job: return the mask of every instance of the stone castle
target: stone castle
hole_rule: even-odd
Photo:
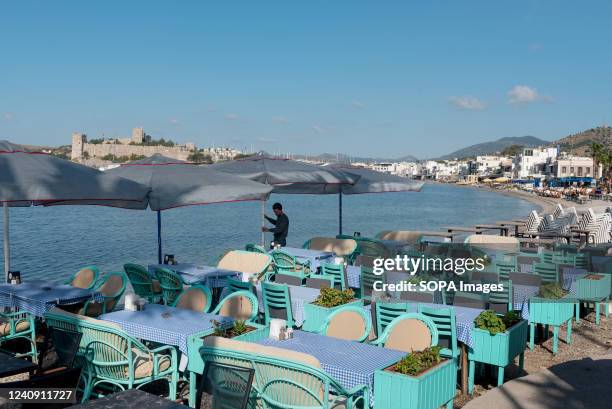
[[[104,140],[93,143],[88,142],[86,134],[80,133],[72,133],[72,146],[71,159],[77,161],[89,158],[100,158],[110,155],[117,157],[129,157],[133,155],[140,156],[151,156],[158,153],[171,158],[182,160],[187,160],[188,156],[197,150],[195,144],[189,143],[182,145],[167,146],[159,145],[144,145],[151,140],[150,136],[146,135],[143,128],[133,128],[131,138],[124,138]]]

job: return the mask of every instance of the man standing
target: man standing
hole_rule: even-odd
[[[288,234],[289,224],[289,220],[287,216],[283,211],[282,205],[277,202],[272,207],[273,211],[276,216],[276,220],[266,215],[264,217],[271,223],[276,227],[270,228],[266,227],[262,227],[262,231],[267,232],[272,232],[274,237],[274,244],[279,244],[283,247],[287,246],[286,245],[286,239]]]

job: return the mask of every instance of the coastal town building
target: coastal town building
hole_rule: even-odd
[[[596,177],[594,167],[594,163],[592,158],[567,155],[560,157],[550,164],[548,174],[552,177],[558,178],[575,177],[579,178],[588,177]]]
[[[521,153],[520,153],[514,157],[513,178],[518,179],[525,179],[531,177],[535,177],[540,178],[545,176],[547,172],[547,166],[559,155],[558,148],[554,147],[540,147],[538,148],[523,148]]]

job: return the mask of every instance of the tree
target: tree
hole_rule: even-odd
[[[188,156],[187,160],[194,163],[202,163],[209,164],[213,163],[212,158],[208,155],[207,155],[200,151],[195,151]]]
[[[515,156],[522,152],[522,151],[524,147],[523,145],[514,144],[505,148],[501,151],[501,155],[504,156]]]

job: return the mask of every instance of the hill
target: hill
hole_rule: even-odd
[[[524,136],[520,137],[506,137],[490,142],[486,142],[469,146],[465,148],[452,152],[437,159],[449,159],[474,157],[480,155],[488,155],[500,152],[509,147],[514,145],[518,145],[528,147],[534,147],[538,146],[549,145],[550,142],[531,136]]]
[[[612,148],[612,127],[606,126],[601,126],[570,135],[553,142],[554,145],[559,144],[562,150],[581,156],[590,156],[590,147],[593,142],[596,142],[601,144],[608,149]]]
[[[301,159],[318,160],[322,162],[363,162],[367,163],[378,162],[400,162],[404,161],[409,162],[415,162],[419,160],[411,155],[406,155],[402,157],[398,158],[365,157],[352,156],[345,154],[337,153],[339,154],[324,153],[317,155],[293,155],[293,157],[297,159]]]

